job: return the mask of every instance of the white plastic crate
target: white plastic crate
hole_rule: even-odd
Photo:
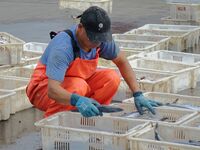
[[[172,125],[162,124],[158,124],[158,126],[154,125],[151,125],[140,132],[129,137],[130,146],[130,150],[178,150],[199,150],[200,148],[199,146],[195,146],[187,144],[189,140],[196,141],[200,141],[200,130],[198,129],[191,128]],[[159,141],[155,139],[155,137],[156,133],[157,133],[161,140]]]
[[[141,120],[134,120],[122,118],[117,118],[105,116],[101,117],[96,117],[88,118],[82,117],[80,113],[65,112],[61,112],[53,115],[49,117],[35,123],[36,126],[41,128],[43,150],[79,150],[77,149],[86,150],[123,150],[128,148],[128,142],[126,137],[133,133],[138,131],[143,128],[149,123]]]
[[[28,99],[27,94],[26,96],[26,92],[25,90],[28,83],[28,81],[23,80],[19,79],[9,78],[4,77],[0,77],[0,89],[6,90],[12,92],[16,92],[15,98],[14,101],[11,101],[11,114],[14,114],[16,112],[32,107],[32,105]]]
[[[0,57],[1,55],[0,60],[0,65],[14,65],[19,64],[22,56],[23,47],[24,41],[23,41],[12,35],[8,33],[2,32],[0,32]]]
[[[109,113],[108,115],[113,116],[129,118],[134,119],[148,120],[152,122],[160,122],[168,124],[181,124],[187,120],[188,120],[193,117],[197,114],[197,112],[190,110],[178,108],[170,107],[165,106],[155,107],[155,110],[156,114],[154,115],[150,112],[146,110],[143,115],[141,115],[138,113],[134,103],[134,101],[132,98],[132,103],[116,103],[111,105],[124,109],[123,110],[122,112],[113,113]]]
[[[2,90],[0,90],[0,121],[3,120],[7,120],[10,116],[11,106],[10,108],[11,102],[12,101],[14,101],[15,95],[17,93],[13,92],[10,92]]]
[[[10,65],[0,65],[0,71],[13,67]]]
[[[196,128],[200,130],[200,116],[199,112],[196,116],[184,122],[182,125],[185,126]]]
[[[200,111],[200,97],[195,96],[191,96],[176,94],[167,93],[153,92],[146,92],[148,93],[144,93],[144,96],[150,99],[152,99],[162,103],[165,104],[169,103],[174,104],[185,106],[186,108],[187,110],[187,108],[195,111]],[[127,99],[122,102],[124,103],[131,103],[133,102],[133,98],[129,98],[131,99]]]
[[[170,62],[162,60],[156,60],[144,58],[140,58],[140,59],[131,60],[129,61],[131,66],[136,69],[142,70],[146,70],[151,71],[162,73],[167,73],[172,75],[176,75],[177,76],[173,79],[172,90],[173,93],[176,93],[182,90],[190,88],[195,88],[197,83],[199,68],[199,66],[189,65],[181,63],[175,62]]]
[[[147,52],[154,51],[158,50],[157,44],[156,42],[142,41],[138,41],[122,40],[115,40],[115,42],[119,47],[120,49],[125,50],[132,51],[130,50],[143,51],[141,52],[145,51]]]
[[[28,51],[23,51],[23,56],[21,60],[21,64],[26,65],[34,64],[38,62],[41,57],[42,54],[40,52]]]
[[[156,42],[157,44],[157,49],[163,49],[167,50],[168,48],[170,38],[166,36],[153,35],[151,36],[147,35],[131,34],[114,34],[112,35],[115,40],[125,40],[136,41],[151,42]]]
[[[73,9],[77,9],[83,11],[92,6],[97,6],[102,8],[109,13],[112,13],[112,0],[59,0],[59,6],[61,9],[68,8]]]
[[[172,17],[168,16],[169,17],[165,17],[161,18],[162,23],[165,24],[180,25],[188,25],[199,26],[200,25],[200,21],[185,20],[177,19],[172,19]]]
[[[32,42],[27,42],[29,43],[25,43],[23,47],[24,51],[35,52],[41,53],[42,54],[45,50],[48,45],[48,43],[44,43]]]
[[[195,49],[197,46],[199,42],[200,30],[199,32],[200,27],[198,26],[176,25],[172,25],[154,24],[148,24],[136,29],[134,29],[130,31],[126,32],[126,34],[133,34],[152,35],[157,35],[170,36],[169,49],[170,50],[182,51],[186,51],[189,49]]]
[[[177,62],[183,63],[187,64],[200,66],[200,54],[185,53],[181,52],[177,52],[161,50],[159,51],[157,51],[143,54],[142,56],[141,54],[141,57],[145,57],[156,60],[156,59],[159,60],[163,60]],[[199,82],[200,80],[200,67],[197,75],[198,79]]]
[[[29,80],[33,72],[33,69],[29,68],[21,67],[13,67],[15,68],[7,69],[5,70],[0,72],[0,76],[6,76],[8,78],[17,78],[25,80]]]
[[[163,73],[154,72],[141,70],[134,70],[134,71],[136,75],[137,81],[139,85],[139,88],[144,92],[150,91],[165,92],[173,92],[172,86],[174,82],[175,81],[173,81],[176,76]],[[121,101],[128,98],[132,97],[132,91],[131,91],[123,78],[121,78],[121,82],[119,86],[118,90],[116,94],[113,98],[113,100],[117,101]]]
[[[164,0],[168,3],[185,3],[188,4],[186,3],[191,4],[200,4],[200,1],[198,0]]]
[[[120,50],[123,51],[128,60],[131,55],[131,59],[138,58],[139,53],[141,57],[142,56],[144,56],[142,55],[146,53],[144,52],[142,52],[138,50],[138,51],[133,49],[129,49],[123,50],[124,49]],[[101,58],[99,58],[98,65],[98,66],[111,67],[116,67],[116,65],[111,61],[113,60],[108,60]]]
[[[190,20],[199,21],[200,19],[200,3],[169,3],[170,7],[170,16],[174,19],[179,19]]]

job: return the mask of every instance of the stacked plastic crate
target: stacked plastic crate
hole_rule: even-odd
[[[186,25],[200,25],[200,1],[198,0],[167,0],[168,3],[170,7],[170,16],[162,18],[161,19],[164,24],[169,24]]]
[[[32,107],[32,105],[28,99],[25,90],[34,68],[35,67],[25,66],[25,65],[29,64],[34,65],[39,59],[45,49],[47,45],[48,44],[40,43],[26,43],[23,41],[7,33],[1,32],[0,35],[0,45],[1,53],[0,51],[1,56],[0,63],[0,92],[0,120],[5,120],[9,118],[11,113],[12,114],[13,114],[19,111]]]

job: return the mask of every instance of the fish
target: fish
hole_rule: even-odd
[[[108,113],[112,113],[119,112],[123,111],[123,109],[118,107],[113,106],[101,105],[100,106],[96,106],[100,112]],[[79,112],[77,108],[76,110],[72,110],[72,112]]]

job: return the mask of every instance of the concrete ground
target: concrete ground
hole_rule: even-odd
[[[8,32],[22,39],[27,42],[49,42],[49,33],[51,30],[55,31],[59,31],[65,29],[69,27],[74,23],[70,16],[73,15],[78,15],[80,11],[66,9],[61,11],[58,6],[58,1],[52,0],[0,0],[0,31]],[[12,115],[8,121],[0,121],[0,150],[37,150],[41,149],[41,140],[39,130],[34,127],[34,122],[40,120],[43,114],[39,111],[33,108],[31,108]],[[113,13],[111,14],[112,24],[113,33],[121,33],[148,23],[160,23],[160,17],[168,16],[169,12],[168,7],[165,3],[159,0],[113,0]],[[180,93],[191,95],[199,95],[199,85],[196,89],[192,90],[187,90]]]

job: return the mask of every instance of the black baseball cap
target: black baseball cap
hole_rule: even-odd
[[[84,27],[86,31],[88,37],[91,42],[105,42],[110,41],[112,40],[111,25],[111,21],[107,13],[104,9],[101,8],[96,6],[91,6],[93,7],[90,7],[86,10],[84,11],[82,15],[78,16],[78,18],[81,18],[80,21]]]

